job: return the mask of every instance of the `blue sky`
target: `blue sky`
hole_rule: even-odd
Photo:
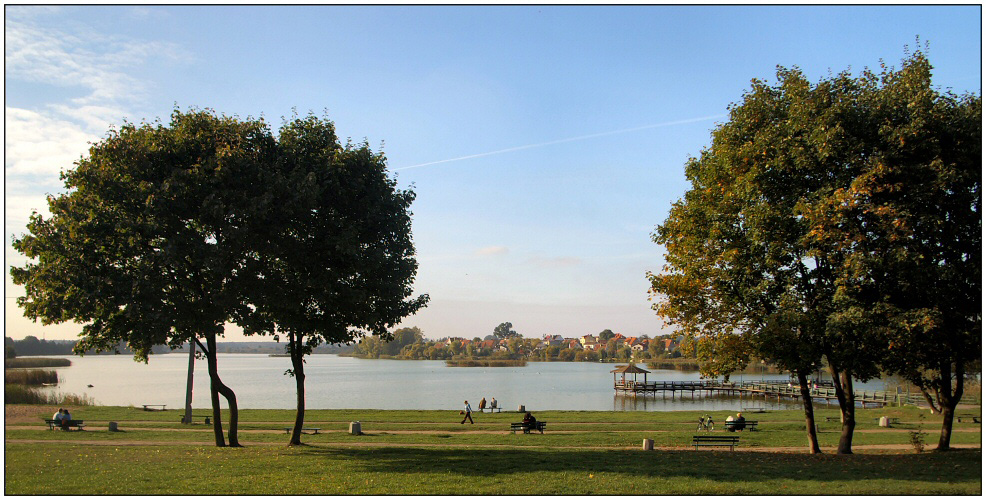
[[[403,324],[420,326],[428,337],[489,335],[498,323],[509,320],[526,337],[556,334],[575,336],[609,329],[629,335],[665,333],[647,300],[646,270],[660,271],[663,250],[650,241],[650,233],[687,188],[682,165],[709,143],[711,130],[725,119],[729,103],[740,101],[752,78],[772,80],[776,66],[799,66],[813,81],[840,70],[898,64],[917,35],[929,42],[936,86],[981,94],[981,10],[979,6],[893,6],[339,6],[5,7],[5,222],[7,267],[25,262],[10,246],[10,236],[22,233],[31,209],[46,211],[44,194],[63,192],[58,177],[115,123],[167,118],[172,108],[209,107],[227,115],[264,116],[275,129],[291,111],[328,113],[339,134],[384,150],[400,185],[416,189],[413,229],[420,267],[415,289],[432,297],[431,305]],[[5,275],[6,335],[73,339],[78,325],[42,326],[23,319],[12,298],[22,293]],[[233,327],[228,338],[242,340]]]

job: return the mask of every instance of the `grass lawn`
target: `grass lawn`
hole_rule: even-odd
[[[951,443],[974,444],[978,448],[917,454],[910,446],[910,430],[922,429],[930,446],[937,442],[939,421],[913,408],[860,410],[854,442],[856,455],[806,455],[803,416],[799,411],[777,411],[747,416],[760,421],[761,431],[740,433],[740,451],[692,450],[690,443],[697,412],[539,412],[537,416],[549,424],[545,435],[508,434],[509,422],[520,420],[517,413],[476,415],[477,425],[459,425],[457,411],[317,410],[307,412],[306,426],[323,428],[320,434],[303,436],[306,446],[288,447],[284,429],[293,419],[293,410],[241,410],[240,440],[244,448],[215,448],[210,426],[179,424],[180,411],[149,412],[127,407],[83,407],[73,410],[73,417],[87,421],[86,432],[48,431],[41,419],[51,414],[47,407],[31,407],[13,419],[8,404],[5,437],[6,495],[45,494],[473,494],[496,495],[670,494],[805,495],[980,494],[982,486],[981,425],[956,422]],[[819,411],[821,446],[835,446],[840,424],[821,419],[835,410]],[[902,424],[890,431],[877,427],[874,418],[881,415],[898,416]],[[352,436],[344,432],[351,420],[361,420],[365,436]],[[664,449],[644,452],[639,447],[645,437]],[[124,432],[108,433],[107,421],[116,421]],[[964,413],[981,414],[979,407]]]

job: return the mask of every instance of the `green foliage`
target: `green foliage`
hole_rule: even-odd
[[[930,64],[920,51],[905,59],[900,70],[884,67],[879,74],[867,70],[855,78],[846,71],[811,85],[798,69],[778,68],[775,86],[756,79],[741,103],[730,107],[730,120],[714,131],[712,146],[688,162],[685,173],[693,185],[653,236],[667,251],[667,264],[660,274],[649,274],[657,313],[692,337],[706,374],[723,374],[743,367],[755,354],[793,372],[811,373],[825,356],[840,388],[850,395],[852,379],[865,380],[878,376],[881,362],[914,376],[923,369],[945,366],[944,381],[960,370],[967,353],[980,352],[981,252],[980,232],[981,98],[938,93],[931,86]],[[839,402],[850,419],[847,429],[851,440],[852,398]]]
[[[508,322],[504,322],[495,327],[493,331],[493,335],[495,339],[506,339],[516,337],[520,337],[522,335],[512,329],[512,323]]]
[[[417,268],[411,236],[410,206],[415,196],[412,190],[397,190],[396,181],[387,175],[385,156],[372,152],[367,144],[340,144],[331,121],[310,115],[293,119],[282,126],[270,161],[264,165],[269,196],[278,200],[264,234],[269,239],[245,262],[247,287],[245,294],[253,309],[237,316],[246,334],[295,334],[299,339],[292,349],[307,355],[317,344],[349,342],[369,334],[390,340],[389,328],[427,304],[427,294],[409,299]],[[396,345],[389,354],[396,354],[403,345]]]
[[[259,166],[269,159],[273,141],[263,121],[220,117],[209,111],[173,111],[170,125],[127,123],[90,147],[89,154],[61,174],[67,193],[48,197],[51,218],[32,213],[27,234],[13,240],[13,248],[31,260],[23,267],[11,267],[12,282],[25,286],[25,295],[16,301],[27,317],[48,324],[72,320],[84,324],[76,352],[113,350],[121,340],[131,347],[137,360],[146,360],[152,346],[160,343],[176,347],[201,334],[221,335],[225,322],[244,307],[241,269],[246,255],[257,246],[276,200],[264,189],[268,185]]]

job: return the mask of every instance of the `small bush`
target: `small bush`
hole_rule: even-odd
[[[17,384],[35,386],[46,384],[58,384],[58,378],[57,373],[53,370],[29,369],[14,369],[12,370],[5,370],[5,384]]]
[[[71,365],[71,361],[69,359],[57,358],[31,358],[20,357],[16,358],[5,358],[5,368],[30,368],[53,367],[66,367]]]
[[[83,395],[57,393],[53,392],[48,392],[18,384],[5,384],[5,404],[25,404],[48,405],[85,406],[91,406],[95,405],[94,400],[90,397]]]

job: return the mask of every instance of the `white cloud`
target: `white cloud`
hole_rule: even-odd
[[[501,255],[506,255],[509,251],[508,247],[504,246],[490,246],[479,249],[475,252],[475,255],[480,256]]]
[[[36,178],[57,179],[60,172],[71,167],[88,149],[88,142],[98,140],[97,136],[87,132],[77,123],[26,109],[5,107],[5,173],[9,181],[21,176]]]

